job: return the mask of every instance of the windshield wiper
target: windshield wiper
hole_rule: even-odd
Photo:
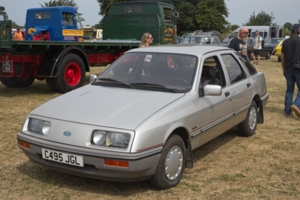
[[[150,83],[143,82],[141,83],[130,83],[131,86],[138,87],[145,87],[149,88],[160,89],[173,92],[176,93],[178,93],[178,90],[177,89],[167,88],[166,86],[158,84]]]
[[[130,88],[132,88],[132,86],[131,85],[118,80],[113,79],[109,78],[100,78],[96,80],[98,81],[102,81],[103,82],[116,84],[120,85],[124,85]]]

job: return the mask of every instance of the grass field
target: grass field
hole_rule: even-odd
[[[174,200],[179,199],[189,200],[198,199],[268,199],[277,200],[300,199],[300,120],[294,116],[287,117],[283,116],[283,105],[285,89],[285,80],[282,74],[281,65],[273,55],[270,60],[262,60],[257,69],[265,73],[268,88],[269,100],[265,110],[265,123],[258,125],[256,134],[248,138],[238,136],[235,128],[217,138],[194,151],[194,168],[186,169],[180,184],[171,189],[159,191],[152,188],[147,181],[130,183],[119,183],[83,178],[65,174],[47,169],[31,162],[18,147],[16,136],[21,127],[26,115],[33,109],[51,99],[61,95],[50,91],[44,81],[35,81],[31,87],[23,89],[15,89],[7,88],[0,84],[0,163],[0,199],[28,199],[32,200],[51,199],[67,200],[80,199],[105,199],[122,200],[126,199],[139,200],[157,199],[161,200],[170,199]],[[94,67],[92,73],[98,73],[104,68]]]

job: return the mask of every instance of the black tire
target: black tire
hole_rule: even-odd
[[[54,79],[55,83],[55,86],[59,92],[64,93],[78,88],[82,86],[83,86],[85,79],[85,66],[83,61],[78,55],[70,53],[65,56],[62,60],[58,69],[58,76]]]
[[[252,101],[247,114],[246,118],[243,122],[238,125],[238,131],[240,135],[245,136],[251,136],[255,133],[257,125],[257,119],[258,115],[257,110],[257,104],[253,101]]]
[[[278,62],[281,62],[281,57],[278,57]]]
[[[32,75],[34,74],[28,74],[21,77],[17,77],[7,78],[6,81],[10,87],[15,88],[21,88],[28,87],[32,85],[35,79],[36,78]]]
[[[185,146],[181,137],[177,135],[172,135],[167,141],[162,151],[162,153],[155,173],[150,179],[150,184],[154,187],[158,189],[167,189],[176,186],[180,181],[182,177],[184,170],[186,166],[186,151]]]
[[[268,53],[265,58],[268,59],[270,59],[270,55],[272,54]]]
[[[11,87],[12,86],[8,83],[7,78],[0,78],[1,83],[5,86],[7,87]]]
[[[56,88],[55,83],[55,79],[53,78],[46,78],[46,82],[49,89],[54,92],[61,92]]]

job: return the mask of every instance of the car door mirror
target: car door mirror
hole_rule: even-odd
[[[219,85],[212,85],[208,84],[203,87],[201,83],[198,90],[199,97],[208,96],[220,96],[222,93],[222,87]]]

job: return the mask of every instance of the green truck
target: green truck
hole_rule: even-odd
[[[12,22],[8,19],[3,7],[0,7],[0,24],[0,81],[7,87],[14,88],[29,87],[36,80],[46,80],[47,85],[52,91],[64,93],[80,87],[84,84],[85,74],[90,71],[90,66],[110,64],[123,54],[128,50],[138,47],[143,33],[150,32],[154,38],[153,45],[172,44],[176,43],[176,18],[179,16],[170,0],[154,0],[146,1],[135,1],[116,3],[111,5],[109,12],[104,18],[103,39],[96,42],[83,42],[80,38],[74,36],[81,36],[80,22],[76,18],[77,13],[76,9],[71,9],[67,7],[59,7],[59,9],[40,8],[28,9],[26,17],[26,39],[21,41],[12,40]],[[72,23],[68,26],[61,21],[65,18]],[[73,31],[70,26],[77,24]],[[57,33],[61,37],[52,37]],[[31,27],[27,27],[28,23]]]

